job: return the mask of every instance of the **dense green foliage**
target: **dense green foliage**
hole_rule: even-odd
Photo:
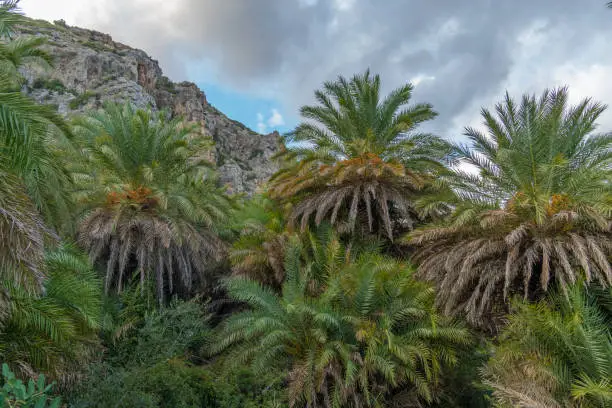
[[[4,363],[0,389],[0,407],[59,407],[58,393],[67,407],[218,408],[512,407],[612,407],[612,190],[612,136],[596,133],[597,120],[606,107],[587,99],[571,107],[564,87],[516,101],[509,96],[492,111],[483,108],[484,130],[466,128],[467,145],[453,145],[438,136],[417,132],[418,125],[436,118],[431,104],[410,104],[413,86],[407,83],[382,96],[380,77],[369,73],[327,82],[315,93],[316,105],[302,107],[303,122],[288,135],[279,158],[281,168],[260,196],[230,196],[218,185],[211,140],[199,123],[189,123],[168,113],[111,103],[68,120],[21,93],[20,88],[48,86],[61,93],[59,81],[29,83],[18,70],[25,64],[50,65],[54,61],[41,50],[42,37],[15,37],[15,27],[32,24],[16,12],[17,1],[0,3],[0,362]]]
[[[517,303],[515,310],[509,317],[509,323],[502,333],[494,356],[484,370],[485,376],[504,406],[517,406],[584,407],[603,407],[612,405],[612,328],[609,324],[611,315],[597,304],[596,298],[582,287],[576,286],[569,290],[568,298],[558,295],[549,300],[534,304]]]
[[[172,408],[205,407],[217,408],[266,406],[265,402],[274,399],[274,389],[262,396],[262,390],[275,378],[268,376],[256,378],[245,369],[222,373],[213,366],[205,368],[200,364],[212,336],[203,308],[197,301],[183,302],[176,301],[161,309],[151,309],[146,303],[145,298],[127,293],[114,304],[130,305],[131,313],[116,316],[114,326],[123,328],[129,321],[129,326],[120,337],[109,341],[103,360],[91,366],[87,381],[82,384],[70,398],[73,407],[163,407]]]
[[[384,406],[386,395],[401,387],[412,387],[415,393],[426,401],[435,399],[432,391],[437,383],[441,368],[456,363],[455,348],[469,341],[468,333],[437,315],[433,308],[433,292],[426,284],[413,280],[411,267],[376,254],[365,254],[352,260],[338,241],[331,237],[326,249],[326,275],[321,277],[321,283],[312,280],[313,265],[301,263],[301,246],[294,244],[288,249],[285,272],[286,277],[281,296],[275,295],[271,290],[252,280],[237,277],[227,282],[230,296],[247,303],[253,309],[235,314],[222,324],[219,342],[212,348],[220,351],[237,344],[231,357],[235,363],[250,362],[256,372],[264,372],[271,367],[288,368],[289,390],[292,405],[325,406]]]

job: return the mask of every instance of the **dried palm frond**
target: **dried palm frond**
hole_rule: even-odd
[[[204,233],[188,222],[168,218],[152,213],[128,209],[114,209],[102,208],[93,211],[82,220],[79,232],[79,243],[88,250],[93,261],[103,261],[106,267],[105,290],[108,294],[112,289],[120,292],[135,281],[144,286],[150,280],[156,282],[158,299],[163,300],[169,294],[190,294],[195,283],[207,283],[205,273],[210,267],[209,263],[220,260],[224,252],[222,242],[213,234]]]

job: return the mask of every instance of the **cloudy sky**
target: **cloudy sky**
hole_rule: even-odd
[[[297,107],[311,101],[313,92],[323,81],[369,69],[380,74],[387,90],[409,81],[415,84],[414,100],[431,102],[440,115],[429,129],[449,138],[460,137],[462,127],[479,123],[479,111],[482,106],[492,106],[507,91],[518,96],[525,92],[540,92],[547,87],[568,85],[573,101],[589,96],[612,105],[612,10],[605,8],[606,0],[215,0],[21,0],[22,9],[30,16],[50,20],[63,18],[69,24],[92,28],[111,34],[115,40],[146,50],[173,80],[189,80],[197,83],[207,94],[209,101],[231,117],[263,132],[274,130],[286,131],[298,121]],[[600,121],[603,130],[612,130],[612,107]]]

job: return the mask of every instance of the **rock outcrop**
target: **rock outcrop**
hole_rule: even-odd
[[[150,107],[155,110],[164,109],[189,121],[201,124],[205,132],[215,140],[214,156],[219,170],[221,183],[227,184],[230,192],[251,194],[277,170],[271,158],[278,150],[281,139],[277,132],[266,135],[256,133],[239,122],[230,119],[207,102],[205,94],[193,83],[188,82],[174,83],[164,76],[158,62],[148,56],[145,52],[114,41],[109,35],[90,30],[67,26],[61,22],[52,23],[36,20],[31,27],[22,29],[21,35],[44,36],[48,41],[44,47],[54,58],[54,65],[50,68],[34,66],[22,70],[27,82],[23,89],[39,102],[56,105],[60,113],[69,115],[100,107],[104,101],[130,102],[138,107]]]

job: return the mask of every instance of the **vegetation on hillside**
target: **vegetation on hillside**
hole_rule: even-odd
[[[315,94],[316,105],[302,107],[303,122],[287,136],[279,171],[254,197],[230,196],[218,186],[215,166],[210,162],[212,143],[198,124],[190,124],[167,113],[110,103],[67,121],[49,106],[41,105],[19,92],[21,63],[53,64],[38,39],[12,37],[15,26],[32,24],[17,13],[15,0],[0,4],[0,399],[0,408],[19,407],[129,408],[248,407],[336,408],[397,407],[612,407],[612,190],[612,136],[597,131],[597,120],[606,107],[588,99],[570,106],[565,87],[515,99],[509,95],[492,111],[483,108],[484,130],[466,128],[467,145],[454,145],[439,136],[418,132],[418,125],[436,118],[431,104],[411,104],[412,84],[405,84],[382,96],[380,77],[367,72],[325,83]]]

